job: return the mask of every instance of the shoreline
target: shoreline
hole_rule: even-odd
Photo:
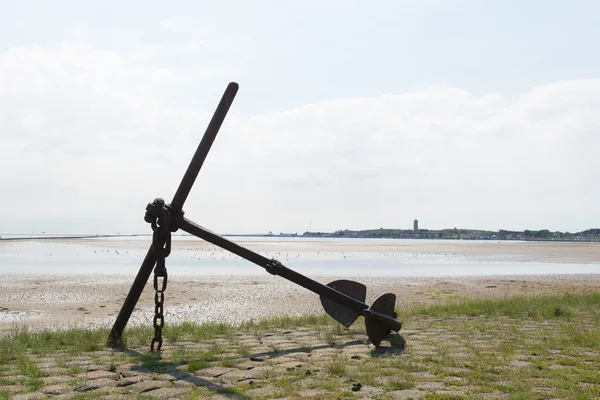
[[[600,243],[600,237],[567,239],[558,238],[550,239],[516,238],[506,238],[502,237],[492,238],[467,237],[463,238],[449,237],[412,237],[374,236],[345,236],[325,235],[321,236],[315,235],[279,235],[257,234],[218,234],[219,236],[227,238],[250,239],[268,239],[271,241],[275,241],[279,240],[287,242],[290,240],[313,241],[317,242],[321,240],[350,241],[362,240],[371,241],[379,240],[402,241],[438,241],[461,242],[511,242],[534,243]],[[0,241],[54,240],[94,239],[111,238],[130,238],[139,237],[152,239],[152,233],[144,233],[140,234],[50,234],[46,235],[26,234],[4,234],[0,235]],[[172,238],[179,238],[195,240],[202,240],[193,235],[187,234],[172,234]]]

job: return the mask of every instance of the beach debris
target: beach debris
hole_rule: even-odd
[[[366,333],[372,344],[376,347],[393,331],[398,332],[402,326],[394,311],[396,298],[394,293],[386,293],[378,297],[371,306],[365,303],[366,293],[366,286],[358,282],[343,279],[334,281],[324,285],[286,267],[278,260],[274,258],[270,259],[230,241],[184,217],[183,206],[240,86],[232,81],[227,87],[173,198],[169,205],[161,198],[157,198],[147,206],[144,220],[152,225],[153,235],[152,243],[109,334],[108,343],[113,347],[120,347],[123,331],[153,270],[154,270],[155,314],[153,322],[155,333],[151,343],[151,351],[160,351],[162,346],[162,329],[164,325],[164,295],[167,285],[167,273],[165,260],[171,252],[171,233],[180,229],[264,268],[268,273],[280,276],[305,288],[319,295],[323,307],[327,314],[344,326],[349,327],[361,314],[365,319]]]

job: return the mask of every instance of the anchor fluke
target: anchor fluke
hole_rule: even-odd
[[[360,314],[352,310],[321,295],[320,297],[321,303],[326,313],[341,324],[347,327],[351,326],[360,315]],[[354,299],[364,303],[366,296],[366,286],[358,282],[347,280],[336,280],[325,285]]]
[[[365,318],[365,324],[368,338],[377,348],[383,339],[388,336],[391,330],[398,332],[402,326],[401,322],[396,319],[394,311],[396,298],[395,294],[391,293],[386,293],[377,298],[370,307],[363,311],[363,315]]]

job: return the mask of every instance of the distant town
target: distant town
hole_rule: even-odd
[[[339,230],[332,232],[319,232],[307,231],[303,233],[275,233],[271,232],[265,233],[245,233],[231,234],[225,233],[221,236],[234,237],[255,237],[340,238],[367,238],[408,239],[441,239],[464,240],[510,240],[529,241],[600,242],[600,227],[577,232],[569,232],[551,231],[546,229],[517,231],[507,230],[500,230],[496,231],[454,228],[437,230],[424,229],[420,228],[418,220],[414,220],[412,229],[383,228],[362,230]],[[106,237],[152,236],[152,233],[132,234],[117,233],[109,234],[64,234],[42,232],[40,233],[18,234],[9,234],[3,233],[0,240],[43,239],[64,239]],[[181,236],[193,236],[181,231],[174,235]]]
[[[298,237],[321,237],[344,238],[382,238],[405,239],[438,239],[471,240],[512,240],[535,241],[600,241],[600,228],[589,229],[579,232],[569,232],[551,231],[546,229],[540,230],[527,230],[521,231],[501,230],[495,231],[454,228],[450,229],[432,230],[419,228],[417,219],[413,224],[413,229],[395,229],[385,228],[361,230],[340,230],[333,232],[305,232],[301,234],[293,233],[281,233],[277,235],[270,233],[265,236]]]

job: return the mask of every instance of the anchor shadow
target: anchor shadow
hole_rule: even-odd
[[[197,376],[192,373],[179,370],[176,368],[186,364],[169,361],[164,361],[160,352],[154,353],[142,353],[138,351],[124,348],[119,348],[117,351],[123,352],[136,358],[139,364],[131,367],[130,370],[138,372],[160,372],[171,376],[177,380],[184,381],[199,387],[203,387],[217,394],[231,394],[235,396],[231,399],[244,400],[250,400],[248,396],[235,392],[232,388],[214,383],[208,380]]]
[[[401,354],[405,351],[406,345],[406,341],[402,335],[398,334],[390,334],[388,338],[389,345],[381,345],[370,352],[371,357],[395,356]]]
[[[282,357],[294,353],[310,353],[315,350],[326,349],[330,348],[337,349],[343,349],[351,346],[360,345],[367,345],[371,342],[367,340],[360,340],[356,339],[338,344],[326,344],[314,346],[304,346],[282,350],[281,350],[251,354],[247,356],[250,360],[257,361],[262,361],[262,359]],[[377,348],[370,351],[370,355],[373,357],[378,357],[395,355],[399,355],[403,353],[406,346],[406,341],[400,334],[390,334],[388,340],[390,345],[381,345]]]
[[[172,376],[176,380],[184,381],[196,386],[205,388],[216,394],[233,394],[235,399],[244,400],[251,399],[248,396],[235,392],[233,388],[218,384],[185,371],[177,369],[186,363],[180,362],[164,361],[161,352],[153,353],[142,353],[138,351],[121,347],[116,350],[127,354],[135,358],[138,364],[131,367],[130,370],[143,373],[154,372],[158,372]],[[371,345],[368,340],[353,339],[342,343],[334,344],[324,344],[313,346],[301,346],[288,349],[257,353],[251,354],[243,358],[259,362],[267,359],[281,357],[294,353],[311,353],[316,350],[332,348],[335,349],[342,349],[353,346],[360,345]],[[390,334],[385,343],[374,349],[369,352],[371,357],[397,356],[404,352],[406,345],[406,341],[400,334]],[[223,360],[232,359],[239,359],[239,357],[224,357]]]

